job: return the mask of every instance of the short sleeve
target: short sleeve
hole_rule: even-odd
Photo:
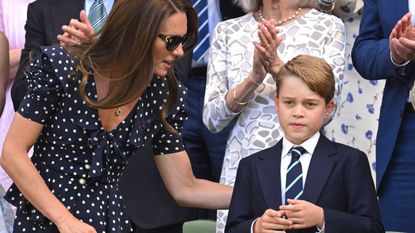
[[[183,126],[184,121],[187,119],[187,113],[185,109],[185,105],[184,96],[186,92],[185,88],[179,83],[179,97],[175,108],[172,113],[168,116],[166,120],[178,133],[174,133],[169,131],[163,127],[158,131],[153,140],[153,149],[154,155],[159,155],[175,153],[185,150],[185,148],[182,140],[181,133]]]
[[[61,84],[50,62],[50,60],[46,54],[42,53],[30,65],[30,69],[28,77],[28,89],[22,102],[17,110],[22,116],[38,123],[44,124],[49,116],[53,113],[57,106],[59,100],[62,95],[63,89]]]

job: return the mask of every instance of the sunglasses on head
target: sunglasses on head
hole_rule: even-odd
[[[169,51],[174,51],[180,44],[185,45],[188,39],[188,35],[187,34],[183,36],[184,37],[173,35],[175,36],[168,36],[160,34],[158,36],[161,40],[165,42],[166,46],[166,49]]]

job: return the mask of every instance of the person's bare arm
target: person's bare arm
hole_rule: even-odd
[[[6,95],[6,90],[9,78],[8,73],[9,75],[9,54],[8,52],[9,48],[7,39],[5,35],[0,32],[0,115],[1,117],[4,108]]]
[[[182,151],[177,153],[155,156],[155,159],[158,169],[167,188],[178,204],[183,206],[204,208],[213,209],[224,209],[229,208],[233,187],[227,186],[206,180],[194,178],[189,158],[186,152]]]
[[[61,233],[96,233],[95,229],[89,225],[80,221],[72,215],[69,211],[53,194],[49,189],[34,165],[29,158],[27,153],[34,144],[42,131],[43,125],[27,119],[18,113],[16,113],[5,141],[2,154],[0,161],[2,167],[7,172],[26,199],[47,218],[54,222]]]

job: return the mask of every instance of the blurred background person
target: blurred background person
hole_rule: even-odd
[[[352,50],[352,59],[356,69],[366,80],[386,80],[382,100],[378,127],[376,149],[376,184],[382,219],[386,231],[403,232],[413,232],[415,228],[414,216],[415,208],[415,145],[415,116],[414,105],[410,102],[415,97],[412,91],[415,78],[414,64],[415,56],[415,28],[412,22],[415,11],[415,2],[411,0],[407,1],[396,1],[366,0],[360,26],[359,33]]]
[[[12,1],[8,0],[0,0],[0,32],[3,32],[7,36],[9,47],[9,58],[8,81],[5,94],[5,104],[0,119],[0,153],[2,150],[3,144],[14,114],[14,110],[10,93],[12,85],[15,79],[20,58],[21,50],[24,45],[25,32],[24,27],[26,20],[27,5],[35,0],[16,0]],[[0,170],[0,182],[6,191],[10,186],[12,182],[11,180],[1,167]]]
[[[90,0],[73,0],[69,1],[61,0],[39,0],[29,4],[27,11],[27,20],[24,27],[25,31],[25,41],[19,63],[15,82],[12,87],[11,93],[13,101],[13,105],[16,111],[24,97],[28,86],[26,76],[28,71],[30,56],[34,57],[41,52],[39,46],[46,46],[60,43],[56,36],[63,33],[62,26],[68,24],[72,19],[80,20],[80,11],[85,9],[87,14],[88,14],[94,2],[102,2],[107,14],[110,12],[114,3],[114,0],[104,0],[100,1]]]
[[[4,108],[6,96],[6,92],[9,81],[9,51],[8,42],[6,37],[1,31],[0,33],[0,41],[1,45],[0,50],[1,48],[0,59],[0,118],[1,116]]]
[[[359,27],[363,10],[363,0],[336,0],[335,3],[333,14],[341,18],[345,24],[346,32],[346,67],[344,73],[344,82],[340,100],[337,111],[331,123],[325,127],[325,135],[335,141],[349,145],[364,151],[368,156],[371,166],[373,178],[375,178],[376,137],[380,110],[385,80],[366,80],[361,77],[354,67],[351,57],[351,51],[355,40],[359,32]]]
[[[229,185],[234,184],[238,164],[241,159],[261,150],[271,147],[282,137],[282,133],[273,104],[275,93],[275,81],[271,75],[263,72],[264,63],[259,59],[255,59],[255,47],[254,42],[259,42],[259,35],[272,31],[278,30],[277,37],[268,35],[276,40],[280,38],[283,42],[273,42],[266,44],[262,44],[264,50],[270,51],[270,59],[274,59],[271,54],[284,62],[300,54],[306,54],[324,58],[333,69],[336,80],[336,91],[335,98],[337,102],[340,94],[345,63],[345,30],[342,21],[336,17],[313,9],[316,5],[315,0],[303,1],[242,0],[237,3],[248,13],[244,16],[219,23],[213,35],[208,71],[203,118],[204,124],[213,132],[219,132],[228,125],[232,127],[228,138],[220,182]],[[217,222],[217,232],[223,232],[227,211],[218,211]],[[273,25],[264,30],[264,22],[272,19],[276,22],[277,30]],[[262,28],[259,33],[258,27]]]
[[[0,117],[2,112],[1,110],[4,107],[5,93],[9,80],[9,51],[8,42],[6,36],[0,31]],[[5,201],[3,197],[5,193],[4,189],[2,185],[0,185],[0,233],[11,233],[13,228],[13,222],[14,218],[12,210],[9,204]]]

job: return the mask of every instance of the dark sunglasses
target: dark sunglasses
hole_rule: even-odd
[[[189,38],[187,34],[183,36],[184,37],[173,35],[175,36],[168,36],[160,34],[158,36],[161,40],[165,42],[166,46],[166,49],[169,51],[174,51],[180,44],[184,45],[187,43],[188,39]]]

